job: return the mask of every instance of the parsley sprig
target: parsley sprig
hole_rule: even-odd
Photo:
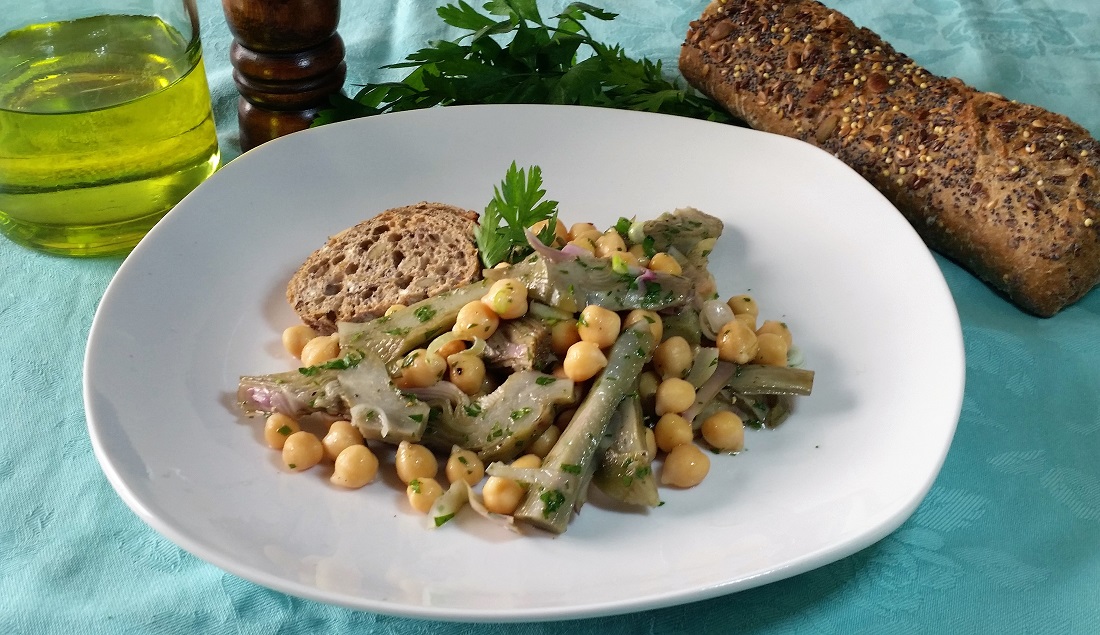
[[[494,196],[485,209],[474,234],[484,267],[489,268],[503,261],[515,264],[532,251],[524,230],[543,220],[549,221],[538,233],[539,239],[545,244],[550,244],[554,239],[554,230],[557,220],[557,202],[552,200],[542,200],[546,192],[542,188],[542,174],[539,166],[531,166],[526,170],[518,168],[514,160],[499,187],[494,187]]]
[[[548,21],[541,16],[536,0],[488,0],[482,13],[463,0],[437,8],[437,14],[446,24],[468,32],[451,41],[433,41],[401,62],[383,68],[412,69],[402,81],[365,84],[352,99],[339,95],[332,98],[332,108],[321,112],[314,125],[369,115],[445,105],[489,103],[540,103],[597,106],[665,113],[726,122],[733,119],[709,98],[664,76],[661,62],[631,58],[619,45],[607,45],[593,38],[583,23],[588,18],[610,22],[618,15],[583,2],[574,2]]]

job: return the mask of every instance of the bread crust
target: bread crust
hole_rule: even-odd
[[[421,202],[413,205],[389,209],[329,238],[326,244],[309,256],[289,281],[286,294],[288,301],[303,322],[324,335],[334,332],[338,321],[366,321],[382,315],[393,304],[409,305],[426,298],[481,279],[481,268],[474,235],[478,213],[441,203]]]
[[[754,128],[800,139],[833,153],[879,189],[904,214],[929,247],[960,263],[1023,309],[1046,318],[1079,299],[1100,282],[1100,144],[1086,130],[1062,115],[972,88],[960,80],[933,75],[867,29],[855,26],[849,18],[812,0],[714,0],[690,26],[678,63],[685,80]]]

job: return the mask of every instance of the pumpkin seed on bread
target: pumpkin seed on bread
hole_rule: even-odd
[[[362,322],[382,315],[391,305],[407,305],[481,279],[481,267],[474,237],[478,213],[442,203],[421,202],[414,205],[390,209],[337,234],[307,258],[291,279],[287,288],[287,299],[303,322],[323,334],[335,333],[337,321]]]

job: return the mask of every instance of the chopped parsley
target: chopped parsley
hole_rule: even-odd
[[[416,308],[414,312],[415,317],[422,323],[431,320],[436,315],[437,311],[432,308],[428,305]]]
[[[287,425],[283,425],[275,431],[284,436],[289,436],[292,432],[291,428]]]
[[[550,376],[541,376],[535,379],[536,385],[542,386],[546,386],[555,383],[557,380],[557,378]]]
[[[510,413],[510,417],[513,421],[517,421],[522,418],[531,413],[532,409],[529,407],[525,407],[514,411]]]
[[[580,474],[582,470],[581,466],[576,464],[563,463],[560,467],[561,471],[573,474]]]
[[[473,403],[466,405],[464,409],[467,416],[471,417],[475,417],[479,416],[482,412],[482,406],[478,403]]]
[[[360,351],[352,351],[342,357],[319,364],[307,367],[298,368],[299,373],[306,376],[314,376],[324,370],[345,370],[353,367],[357,365],[363,360],[364,356]]]
[[[418,479],[414,479],[409,482],[408,486],[412,492],[418,494],[422,493],[421,483]]]
[[[547,518],[559,509],[565,501],[565,496],[559,489],[549,490],[542,493],[539,498],[544,504],[543,517]]]

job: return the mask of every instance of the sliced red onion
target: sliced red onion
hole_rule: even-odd
[[[569,259],[574,259],[582,255],[590,255],[592,253],[579,246],[572,243],[567,243],[560,251],[561,254],[569,257]]]
[[[534,251],[554,263],[558,263],[568,261],[573,259],[562,251],[546,245],[540,240],[536,234],[529,229],[525,229],[524,232],[528,242]]]
[[[691,423],[706,404],[710,402],[729,381],[736,369],[734,364],[719,360],[713,374],[696,392],[696,398],[695,403],[681,415]]]

